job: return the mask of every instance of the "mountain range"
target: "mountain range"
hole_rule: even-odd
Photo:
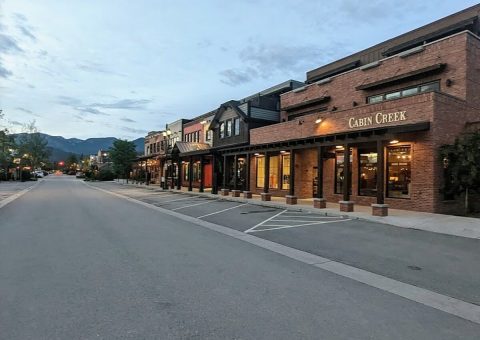
[[[113,144],[113,142],[118,139],[114,137],[90,138],[85,140],[74,138],[65,138],[61,136],[53,136],[43,133],[40,135],[44,136],[48,143],[48,147],[50,150],[50,161],[56,161],[65,160],[70,154],[74,154],[78,156],[82,155],[86,156],[87,155],[96,154],[100,150],[108,150]],[[143,153],[144,149],[144,138],[140,138],[133,140],[138,153]],[[20,137],[22,134],[17,134],[16,138]]]

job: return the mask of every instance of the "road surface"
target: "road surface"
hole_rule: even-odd
[[[0,339],[320,339],[479,339],[480,325],[464,319],[289,258],[175,217],[96,190],[69,176],[45,179],[34,189],[0,209]]]

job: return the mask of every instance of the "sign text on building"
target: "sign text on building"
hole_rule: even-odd
[[[405,121],[407,120],[406,111],[396,111],[398,112],[386,113],[379,112],[373,115],[368,117],[358,118],[350,117],[348,123],[350,128],[354,128],[363,127],[374,125],[380,125],[393,122]]]

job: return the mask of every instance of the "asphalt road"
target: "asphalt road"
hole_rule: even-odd
[[[98,191],[68,177],[46,178],[39,186],[0,210],[0,339],[322,339],[478,339],[480,325],[297,261],[171,216]]]

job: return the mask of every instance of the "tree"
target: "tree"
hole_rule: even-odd
[[[113,164],[113,169],[114,173],[118,176],[123,176],[123,178],[127,178],[132,166],[134,158],[136,157],[135,144],[132,142],[125,140],[115,140],[112,147],[110,149],[110,158]]]
[[[35,125],[35,120],[25,126],[26,133],[22,134],[19,139],[19,148],[20,154],[25,161],[25,163],[32,167],[32,169],[38,168],[42,166],[42,163],[47,163],[49,155],[49,150],[47,147],[48,142],[44,136],[39,133]]]
[[[443,145],[440,149],[440,154],[443,161],[445,172],[445,183],[443,188],[443,192],[448,195],[457,196],[463,194],[465,195],[465,213],[468,214],[470,212],[469,197],[472,192],[480,193],[480,131],[465,134],[455,140],[454,144],[450,145]]]
[[[78,160],[76,155],[72,153],[72,154],[69,155],[66,161],[67,166],[71,169],[76,168]]]

